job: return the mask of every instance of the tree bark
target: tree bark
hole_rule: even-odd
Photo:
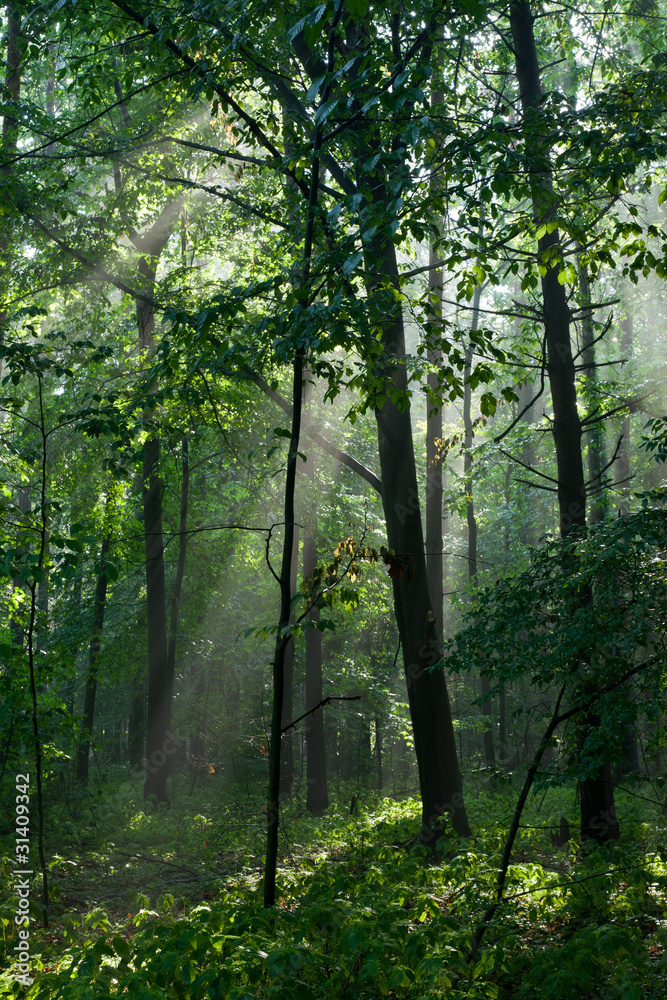
[[[547,355],[547,366],[553,406],[553,432],[557,461],[558,499],[561,536],[566,537],[574,525],[586,527],[586,497],[581,444],[581,424],[578,413],[574,363],[570,338],[570,314],[564,285],[559,282],[559,268],[550,254],[560,252],[560,232],[557,228],[538,239],[538,252],[547,269],[541,280]],[[515,56],[516,71],[524,117],[527,123],[528,150],[541,166],[532,179],[532,197],[535,219],[542,225],[554,217],[556,201],[552,174],[544,139],[535,127],[534,119],[542,94],[539,66],[533,29],[533,16],[528,0],[514,0],[510,7],[510,23]],[[615,820],[613,788],[609,780],[607,765],[601,765],[596,774],[581,782],[581,834],[583,839],[591,838],[601,842],[618,837],[618,826]],[[595,727],[595,719],[591,716],[587,725]],[[582,601],[589,600],[591,595],[582,594]]]

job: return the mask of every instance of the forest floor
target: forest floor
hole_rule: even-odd
[[[501,851],[516,797],[511,785],[480,777],[468,782],[468,810],[475,835],[469,840],[442,836],[434,853],[415,843],[420,811],[416,799],[381,798],[377,793],[345,788],[323,817],[309,817],[298,799],[283,809],[279,904],[270,911],[261,906],[261,877],[264,830],[260,788],[253,781],[233,792],[211,779],[190,795],[184,781],[175,784],[171,808],[143,806],[140,783],[119,780],[94,785],[75,799],[61,792],[50,804],[46,837],[51,901],[49,930],[41,928],[41,878],[36,871],[31,884],[30,987],[18,985],[10,975],[16,941],[12,837],[4,839],[0,995],[43,1000],[83,1000],[123,996],[201,1000],[301,1000],[375,998],[478,1000],[507,997],[523,1000],[666,1000],[667,987],[667,819],[651,787],[643,784],[616,796],[622,833],[619,843],[583,849],[576,841],[555,848],[551,835],[564,815],[575,834],[578,813],[572,787],[537,792],[527,807],[513,857],[503,903],[486,930],[478,955],[470,959],[471,940],[493,891]]]

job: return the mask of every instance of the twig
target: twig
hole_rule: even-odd
[[[297,724],[308,716],[313,715],[322,708],[334,701],[352,701],[361,699],[361,695],[355,696],[329,696],[323,699],[314,707],[297,718],[281,729],[282,735],[291,729],[296,728]]]
[[[536,488],[551,492],[558,493],[557,488],[544,485],[540,483],[534,483],[521,477],[517,477],[514,481],[517,482],[522,483],[530,487]]]
[[[519,460],[503,449],[499,449],[502,454],[513,462],[521,466],[530,472],[536,474],[549,481],[558,485],[558,480],[545,474],[523,462]]]
[[[498,444],[504,437],[508,435],[521,419],[541,396],[544,391],[545,385],[546,347],[546,332],[542,342],[542,357],[540,366],[541,380],[540,388],[536,396],[526,404],[509,426],[501,434],[494,438],[494,443]]]

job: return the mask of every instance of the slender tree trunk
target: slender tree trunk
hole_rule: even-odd
[[[468,532],[468,566],[469,580],[472,586],[476,586],[478,569],[477,562],[477,522],[475,512],[472,473],[472,449],[474,433],[471,412],[472,392],[469,380],[472,368],[472,358],[475,344],[471,338],[466,353],[463,411],[464,429],[464,486],[466,497],[466,513]],[[484,726],[483,738],[484,758],[487,766],[495,766],[494,744],[491,725],[488,721]],[[492,707],[490,697],[490,680],[485,670],[480,674],[482,694],[486,697],[481,707],[482,716],[490,718]],[[478,286],[474,290],[471,321],[471,332],[478,330],[482,287]]]
[[[558,498],[561,534],[565,537],[574,525],[586,527],[586,497],[581,444],[581,424],[578,413],[575,380],[575,369],[570,340],[570,315],[565,288],[559,281],[559,267],[547,264],[546,274],[541,279],[547,354],[547,364],[553,407],[553,433],[557,460]],[[542,92],[530,4],[525,0],[516,0],[510,6],[510,21],[522,107],[526,121],[529,153],[546,165],[532,179],[532,197],[535,217],[540,224],[548,222],[556,212],[552,174],[545,151],[545,142],[535,127],[535,118]],[[618,827],[615,815],[613,788],[609,779],[609,766],[605,763],[596,774],[581,782],[581,836],[601,842],[618,837]],[[543,261],[549,261],[551,253],[560,251],[560,233],[556,228],[550,233],[545,233],[538,241],[538,252]],[[592,715],[585,724],[594,729],[598,720]],[[582,594],[582,601],[590,600],[590,595]]]
[[[328,807],[328,792],[324,719],[324,714],[321,709],[308,717],[306,725],[306,758],[307,810],[318,815]],[[321,703],[323,696],[322,655],[322,633],[316,628],[307,628],[305,637],[306,655],[306,672],[305,695],[306,710]],[[310,524],[304,539],[303,551],[304,577],[311,577],[316,567],[318,556],[312,523]],[[314,606],[308,617],[311,622],[316,623],[320,618],[320,610]]]
[[[193,781],[193,789],[197,781],[197,777],[207,772],[205,756],[205,736],[207,693],[206,673],[201,658],[197,656],[191,661],[190,672],[190,686],[192,694],[191,700],[193,721],[190,731],[189,746],[189,760]]]
[[[507,741],[506,702],[506,691],[504,685],[499,692],[499,729],[498,740],[499,758],[504,764],[509,758]]]
[[[155,795],[158,802],[167,802],[168,757],[164,749],[170,724],[173,689],[173,673],[169,669],[167,641],[166,599],[162,515],[162,483],[159,475],[160,453],[160,439],[155,435],[145,443],[144,451],[143,475],[144,479],[143,498],[147,602],[148,651],[148,685],[146,751],[147,759],[144,798]]]
[[[444,485],[442,451],[443,423],[443,411],[441,403],[432,403],[427,394],[427,420],[426,453],[427,472],[425,505],[426,509],[426,554],[428,581],[438,637],[442,640],[444,629],[443,540],[443,497]],[[437,324],[442,320],[442,268],[433,268],[437,257],[431,246],[429,252],[429,262],[432,268],[429,272],[429,286],[431,298],[431,307]],[[437,348],[428,348],[428,361],[437,366],[442,360],[442,351]],[[438,390],[438,373],[432,370],[428,375],[428,386],[435,394]]]
[[[281,752],[281,771],[280,794],[281,799],[288,798],[292,795],[294,772],[294,733],[292,729],[285,729],[294,718],[294,668],[295,646],[293,636],[290,641],[285,651],[283,708],[282,717],[282,724],[283,730]],[[299,528],[295,523],[291,568],[290,589],[292,594],[296,594],[299,542]],[[291,625],[295,620],[295,614],[293,610],[290,617]]]
[[[162,484],[160,473],[161,448],[159,432],[155,427],[145,443],[142,469],[148,644],[148,682],[147,703],[145,800],[154,795],[159,802],[167,802],[167,778],[170,771],[168,749],[170,745],[170,726],[174,679],[174,664],[170,661],[168,649],[163,529]],[[155,316],[152,301],[159,258],[167,243],[181,210],[182,198],[177,198],[166,205],[149,231],[144,237],[132,232],[132,241],[141,255],[138,266],[139,284],[144,297],[135,299],[135,303],[140,351],[148,352],[155,347]],[[116,183],[122,189],[117,170]],[[156,386],[151,386],[149,392],[155,391]]]
[[[628,497],[631,475],[631,414],[629,410],[624,416],[621,423],[621,436],[616,460],[613,465],[615,486],[623,496]],[[626,773],[639,774],[641,769],[637,732],[634,725],[628,724],[627,729],[626,741],[624,745],[625,767]],[[621,353],[623,358],[631,359],[633,350],[633,313],[630,305],[626,303],[626,316],[622,323]],[[628,682],[628,701],[632,700],[634,696],[634,683]]]
[[[294,507],[296,468],[301,422],[303,371],[303,350],[297,350],[293,365],[293,402],[290,447],[287,464],[284,506],[284,523],[285,527],[282,562],[279,580],[280,592],[280,611],[273,665],[273,684],[271,730],[269,750],[269,774],[267,812],[267,840],[264,879],[264,907],[270,907],[276,902],[276,878],[280,808],[280,793],[282,718],[284,699],[284,669],[286,649],[292,639],[288,632],[291,609],[291,568],[294,534]]]
[[[179,603],[184,575],[187,549],[187,524],[190,480],[189,465],[189,446],[188,437],[184,435],[181,441],[182,467],[182,475],[179,520],[179,550],[176,575],[171,598],[170,627],[167,661],[167,674],[174,677],[178,630],[179,610]]]
[[[83,737],[79,745],[77,756],[76,777],[78,781],[87,782],[89,774],[89,754],[94,722],[99,660],[104,623],[107,589],[106,561],[110,544],[110,537],[106,535],[101,544],[99,563],[99,570],[94,599],[92,631],[89,648],[89,664],[84,696],[84,704],[82,725]]]
[[[135,693],[132,700],[128,722],[128,752],[131,771],[136,775],[143,773],[144,767],[145,710],[146,693],[143,671],[139,670],[136,674],[131,687]]]
[[[429,395],[439,396],[439,381],[437,369],[442,363],[442,351],[438,343],[442,333],[444,268],[438,264],[438,252],[431,241],[429,248],[429,312],[433,327],[433,335],[427,351],[428,361],[437,368],[428,374],[427,385],[430,392],[427,396],[426,435],[426,462],[427,468],[425,506],[426,525],[425,529],[426,559],[429,591],[435,620],[437,636],[442,641],[444,634],[443,532],[443,501],[444,483],[442,449],[443,427],[443,401],[434,402]],[[430,101],[432,111],[436,112],[443,105],[444,93],[437,82],[432,92]],[[441,74],[442,57],[441,53],[442,29],[440,29],[435,48],[435,74]],[[431,189],[435,194],[442,185],[438,173],[432,173],[430,180]]]
[[[276,898],[276,878],[278,849],[282,722],[284,699],[284,672],[286,647],[292,641],[289,631],[292,592],[291,588],[295,522],[295,489],[302,411],[305,351],[300,345],[295,350],[292,375],[292,411],[290,445],[287,459],[284,504],[284,534],[281,570],[279,578],[280,596],[280,611],[273,665],[273,691],[269,753],[269,775],[267,795],[267,834],[264,875],[263,900],[265,908],[274,905]],[[320,168],[321,130],[319,124],[313,131],[313,157],[304,236],[302,286],[306,294],[309,285]],[[331,81],[324,88],[322,100],[326,101],[331,91]],[[339,14],[334,17],[332,32],[336,29]]]
[[[30,532],[28,526],[32,507],[30,493],[30,489],[25,487],[18,487],[18,508],[22,529],[18,544],[19,552],[30,544]],[[23,648],[25,636],[25,627],[20,608],[17,613],[11,613],[9,624],[12,638],[12,643],[18,647]],[[21,582],[21,578],[18,574],[12,581],[13,588],[25,590],[25,584]]]
[[[6,5],[7,27],[7,40],[5,81],[5,100],[18,101],[20,94],[21,79],[20,75],[21,57],[21,24],[22,4],[15,3]],[[8,312],[8,295],[11,283],[12,243],[9,216],[5,214],[0,221],[0,346],[4,345]],[[9,161],[16,152],[18,140],[18,121],[13,115],[5,115],[3,119],[2,142],[2,155],[4,161]],[[10,177],[14,169],[10,161],[1,170],[6,177]],[[2,375],[2,359],[0,359],[0,378]],[[6,418],[2,413],[1,421]]]
[[[36,623],[36,647],[39,654],[44,655],[49,624],[49,581],[50,559],[50,536],[47,532],[45,545],[44,564],[41,578],[38,585],[37,600],[38,617]]]
[[[631,473],[630,454],[631,417],[629,411],[623,418],[621,425],[621,440],[616,460],[614,464],[614,480],[615,486],[625,492],[628,491]],[[626,316],[622,323],[621,353],[623,358],[631,358],[633,347],[633,314],[630,306],[626,304]]]
[[[322,709],[307,718],[305,725],[306,765],[306,782],[307,786],[306,805],[308,811],[317,814],[322,812],[329,806],[328,791],[324,713]],[[314,449],[309,446],[306,463],[302,468],[303,477],[309,481],[311,490],[305,491],[307,508],[303,515],[304,527],[303,550],[303,578],[312,577],[318,563],[317,539],[317,519],[315,495],[315,470]],[[307,711],[323,700],[322,651],[322,634],[317,628],[309,627],[305,633],[305,707]],[[304,396],[304,409],[311,403],[312,390],[310,366],[306,366]],[[314,624],[320,621],[320,609],[314,606],[308,616],[307,621]]]
[[[168,757],[165,749],[170,724],[173,689],[173,671],[169,663],[168,652],[162,506],[162,482],[160,476],[160,438],[156,431],[144,444],[143,477],[144,548],[145,552],[148,648],[148,677],[146,743],[146,773],[144,785],[144,799],[154,795],[158,802],[167,802]],[[153,346],[154,316],[152,307],[137,299],[137,315],[141,348],[148,349]],[[155,270],[153,265],[151,282],[146,284],[152,289],[154,285]],[[148,265],[143,257],[141,262],[147,271]]]
[[[601,403],[598,392],[593,319],[591,304],[590,282],[586,266],[579,258],[578,265],[578,278],[581,303],[584,310],[581,320],[582,344],[582,359],[584,366],[584,400],[589,416],[600,416],[595,411],[600,409]],[[606,501],[607,493],[602,488],[602,471],[605,466],[604,427],[601,420],[591,424],[588,434],[588,445],[587,449],[589,490],[592,494],[588,519],[590,524],[599,522],[604,519],[607,505]]]
[[[374,722],[375,724],[375,750],[377,770],[377,786],[380,793],[383,789],[383,760],[382,756],[383,750],[383,734],[381,717],[376,714]]]

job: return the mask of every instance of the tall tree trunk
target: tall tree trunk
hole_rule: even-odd
[[[426,511],[426,556],[429,592],[433,606],[437,635],[442,640],[444,632],[443,538],[443,461],[442,457],[443,413],[442,403],[433,403],[427,394],[426,464],[427,468],[425,503]],[[442,291],[443,269],[435,267],[437,256],[431,245],[429,249],[429,287],[431,299],[431,310],[438,328],[438,337],[442,333],[439,328],[442,318]],[[428,349],[428,359],[434,366],[440,364],[443,352],[435,346]],[[438,375],[435,370],[428,373],[427,383],[429,388],[434,394],[438,392]]]
[[[30,531],[28,527],[32,508],[30,491],[30,487],[18,487],[18,507],[20,520],[22,527],[17,547],[21,551],[30,544]],[[19,611],[11,613],[9,624],[12,639],[12,643],[18,647],[23,648],[25,636],[25,627],[21,610],[19,605]],[[21,589],[25,592],[26,588],[19,574],[11,581],[14,589]]]
[[[401,642],[419,777],[422,808],[422,837],[430,841],[440,830],[439,817],[449,814],[458,833],[467,837],[470,833],[464,800],[444,668],[434,666],[441,661],[441,647],[429,592],[409,406],[395,403],[388,390],[384,404],[376,410],[383,501],[388,545],[394,554],[394,562],[390,563],[396,616]],[[387,382],[392,392],[405,393],[407,388],[403,315],[399,304],[389,302],[376,285],[385,281],[393,288],[401,287],[394,244],[377,236],[364,248],[368,275],[378,275],[377,283],[369,279],[369,299],[381,294],[384,359],[378,372]],[[373,201],[387,203],[387,193],[379,182]]]
[[[159,802],[167,802],[168,759],[165,749],[170,724],[173,689],[173,672],[169,668],[167,641],[166,597],[164,559],[162,512],[162,484],[159,473],[160,457],[160,441],[158,436],[153,436],[144,445],[143,477],[144,541],[146,572],[148,645],[148,692],[147,696],[146,775],[144,786],[144,799],[154,794]]]
[[[132,699],[128,721],[128,751],[130,768],[132,773],[137,776],[143,773],[144,769],[145,712],[146,693],[143,671],[139,670],[135,676],[132,685],[134,695]]]
[[[581,444],[581,423],[578,415],[574,365],[570,337],[570,316],[565,288],[559,281],[559,267],[549,263],[551,253],[560,251],[560,232],[557,228],[538,239],[538,253],[548,268],[541,280],[548,369],[553,408],[553,433],[557,460],[558,498],[561,534],[566,537],[573,525],[586,526],[586,497]],[[525,0],[515,0],[510,7],[510,21],[522,107],[527,125],[526,133],[529,155],[545,165],[532,178],[532,196],[535,218],[541,224],[548,222],[556,212],[553,182],[544,139],[535,128],[535,117],[542,92],[530,4]],[[580,784],[581,818],[581,836],[602,842],[619,837],[608,763]],[[587,721],[588,728],[595,728],[598,720],[592,715]],[[590,599],[590,595],[582,594],[582,600]]]
[[[427,352],[427,359],[437,369],[428,373],[427,384],[429,391],[426,398],[426,454],[425,535],[428,584],[438,638],[442,641],[444,634],[443,532],[443,499],[444,485],[442,447],[443,429],[443,405],[441,400],[434,402],[429,395],[438,396],[439,381],[437,368],[442,364],[442,352],[439,343],[442,333],[444,268],[438,265],[438,253],[431,240],[429,247],[429,313],[433,326],[433,334]],[[440,83],[436,82],[430,98],[431,109],[435,112],[443,106],[444,96]],[[442,29],[439,29],[435,50],[435,73],[440,77],[442,62]],[[435,194],[441,188],[442,183],[438,173],[433,171],[430,180],[431,191]]]
[[[279,580],[280,592],[280,611],[273,665],[273,683],[271,729],[269,752],[269,776],[267,802],[267,840],[264,877],[264,907],[270,907],[276,902],[276,878],[280,808],[280,791],[282,718],[284,699],[284,669],[286,649],[292,639],[288,632],[291,609],[291,568],[294,534],[294,504],[297,456],[300,438],[303,376],[303,352],[298,348],[293,365],[293,383],[292,426],[286,474],[284,506],[284,522],[285,528],[281,569]]]
[[[506,690],[504,686],[499,690],[499,731],[498,736],[499,758],[503,763],[509,760],[509,749],[507,741],[507,721]]]
[[[328,792],[324,722],[324,714],[321,708],[306,720],[306,754],[307,810],[318,815],[328,807]],[[316,628],[307,628],[305,637],[306,661],[305,702],[307,711],[319,704],[323,697],[322,654],[322,633]],[[303,565],[304,577],[311,577],[317,565],[318,556],[312,523],[308,528],[304,539],[303,550]],[[320,614],[319,608],[314,607],[307,618],[314,623],[319,622]]]
[[[596,355],[589,275],[585,264],[580,258],[578,262],[578,279],[581,304],[584,311],[581,318],[582,348],[582,359],[584,366],[584,400],[589,416],[599,417],[600,401],[598,391],[596,364]],[[602,471],[605,467],[604,426],[602,420],[597,420],[589,429],[587,450],[588,464],[589,490],[592,496],[588,518],[589,523],[598,523],[604,519],[607,505],[606,499],[607,493],[602,488]]]
[[[84,697],[83,718],[82,722],[83,736],[78,748],[76,770],[76,779],[85,783],[88,779],[90,746],[94,721],[98,674],[98,667],[104,623],[108,581],[106,571],[106,561],[111,540],[108,534],[101,543],[99,562],[99,570],[94,598],[92,630],[89,648],[89,662]]]
[[[308,811],[317,814],[323,812],[329,805],[327,776],[324,713],[322,709],[307,717],[305,724],[306,762],[306,781],[307,785],[306,804]],[[317,539],[317,517],[315,501],[315,469],[314,450],[312,446],[308,450],[307,459],[301,473],[310,483],[307,502],[308,509],[303,515],[304,527],[303,550],[303,578],[312,578],[318,562]],[[320,703],[323,697],[322,653],[322,633],[316,627],[308,627],[305,633],[305,706],[306,712]],[[310,404],[312,395],[311,373],[308,365],[305,374],[304,397],[304,408]],[[306,620],[313,625],[320,621],[320,608],[313,607]]]
[[[469,380],[472,368],[472,359],[474,348],[474,342],[471,338],[466,352],[464,376],[465,376],[463,410],[464,432],[464,486],[466,497],[466,513],[468,532],[468,571],[470,584],[474,587],[477,582],[477,524],[474,503],[472,472],[472,449],[474,433],[471,412],[472,392]],[[484,727],[483,736],[484,759],[487,766],[495,766],[495,757],[493,735],[491,725],[487,720]],[[482,715],[488,719],[491,715],[490,682],[486,670],[480,674],[482,693],[486,697],[481,707]],[[479,313],[482,287],[478,286],[474,290],[471,321],[471,333],[477,331],[479,323]]]
[[[628,490],[631,473],[630,454],[630,446],[631,418],[629,410],[621,422],[621,440],[616,460],[614,464],[614,482],[616,487],[622,489],[624,492]],[[622,323],[621,353],[623,358],[631,358],[633,349],[633,315],[631,306],[626,304],[626,316]]]
[[[377,783],[378,791],[382,792],[383,788],[383,740],[382,721],[380,715],[376,714],[374,719],[375,729],[375,749],[377,772]]]
[[[188,438],[185,434],[181,439],[182,470],[181,491],[179,517],[179,550],[176,575],[171,596],[170,625],[169,640],[167,658],[167,673],[173,677],[175,670],[175,666],[179,613],[179,604],[184,574],[187,549],[187,525],[190,475],[189,468],[189,445]]]
[[[170,771],[168,749],[171,745],[170,726],[174,679],[174,664],[170,661],[168,649],[163,527],[162,484],[160,473],[161,448],[159,432],[155,427],[145,443],[142,469],[148,644],[148,680],[146,734],[146,773],[144,787],[144,799],[154,795],[159,802],[167,802],[167,778]],[[140,255],[138,267],[139,285],[143,296],[135,298],[139,345],[141,351],[149,353],[155,346],[155,314],[152,302],[159,258],[167,243],[181,210],[182,200],[180,196],[167,204],[149,231],[143,237],[133,231],[129,234]],[[122,190],[117,164],[114,177],[118,188]],[[149,388],[149,396],[157,389],[154,385]]]
[[[281,770],[280,795],[281,799],[288,798],[292,795],[294,772],[294,733],[292,729],[286,729],[294,718],[293,704],[294,700],[294,667],[295,647],[294,638],[292,637],[285,651],[283,708],[282,715],[282,725],[283,731],[281,753]],[[298,553],[299,547],[299,528],[295,523],[291,568],[290,589],[292,594],[296,594],[297,586]],[[293,610],[290,616],[290,624],[295,622],[295,614]],[[306,651],[306,660],[308,655]]]
[[[50,559],[50,534],[46,534],[43,573],[38,585],[37,598],[37,608],[38,614],[36,624],[36,648],[39,654],[43,655],[45,651],[49,624],[49,581]]]
[[[302,411],[305,351],[300,345],[295,350],[292,373],[292,412],[290,442],[287,460],[284,501],[284,533],[281,569],[279,578],[280,596],[280,611],[273,665],[273,691],[269,753],[269,776],[267,794],[267,836],[264,874],[263,901],[266,908],[275,905],[280,805],[281,748],[285,677],[284,673],[286,648],[293,639],[289,633],[292,593],[291,589],[295,523],[295,489]],[[320,169],[321,129],[318,124],[313,131],[313,156],[303,246],[303,268],[301,272],[302,288],[308,292]],[[331,91],[331,81],[324,88],[322,100],[326,101]],[[334,17],[333,31],[337,24],[339,14]]]
[[[13,3],[6,6],[7,24],[7,42],[5,80],[5,99],[17,102],[20,96],[21,32],[21,20],[22,4]],[[6,323],[8,315],[8,295],[11,282],[12,240],[9,224],[10,216],[4,215],[0,224],[0,347],[4,344]],[[16,153],[18,140],[18,121],[13,115],[5,115],[3,119],[2,140],[2,155],[6,165],[1,168],[6,178],[13,172],[12,155]],[[2,374],[2,359],[0,359],[0,377]],[[5,413],[0,419],[5,419]]]

